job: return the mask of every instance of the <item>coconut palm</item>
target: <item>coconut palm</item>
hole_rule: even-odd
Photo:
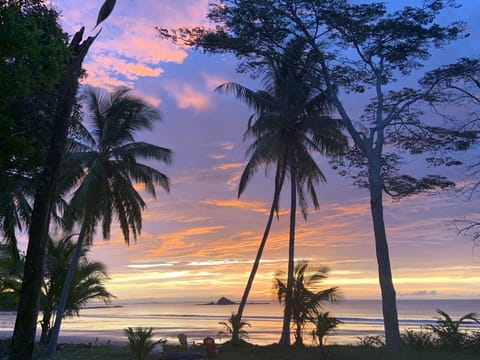
[[[295,346],[303,346],[303,339],[302,334],[305,326],[308,322],[316,320],[321,312],[324,302],[336,302],[339,298],[338,289],[335,287],[319,290],[318,286],[321,281],[325,279],[328,272],[328,268],[323,267],[313,271],[309,269],[307,261],[299,261],[295,267],[293,286],[290,290],[284,278],[284,272],[277,272],[274,282],[274,289],[277,294],[278,299],[285,307],[290,306],[290,311],[292,315],[292,322],[295,327]],[[290,297],[293,301],[287,302],[289,290],[291,292]]]
[[[259,168],[272,166],[276,167],[274,195],[267,224],[237,313],[241,317],[255,276],[270,229],[274,214],[278,210],[279,198],[285,178],[289,175],[291,188],[289,250],[289,287],[292,287],[297,197],[304,218],[307,218],[307,192],[316,210],[320,207],[314,186],[326,179],[312,156],[313,152],[328,155],[340,155],[345,149],[348,143],[339,129],[339,122],[328,116],[331,108],[324,95],[311,85],[314,78],[314,54],[306,50],[305,42],[293,40],[279,58],[268,63],[263,83],[266,90],[253,91],[237,83],[226,83],[218,87],[217,91],[224,93],[231,93],[244,102],[254,111],[250,118],[245,138],[253,138],[253,142],[247,150],[248,162],[241,176],[238,195],[240,197],[248,183]],[[290,306],[285,308],[283,329],[280,343],[286,345],[290,344]]]
[[[40,340],[41,344],[46,344],[48,336],[49,330],[53,324],[55,311],[60,298],[65,277],[72,255],[75,249],[75,243],[71,240],[73,234],[58,241],[49,240],[44,279],[44,284],[42,288],[42,296],[40,300],[40,310],[43,316],[40,324],[42,330]],[[87,257],[89,250],[89,246],[84,246],[81,251],[79,263],[77,267],[71,284],[63,317],[68,317],[79,316],[80,309],[91,299],[99,299],[105,302],[109,302],[114,296],[105,288],[104,283],[108,278],[104,263],[93,261],[89,261]]]
[[[104,94],[91,89],[86,90],[86,101],[90,117],[92,129],[90,136],[77,146],[85,148],[82,152],[70,154],[71,158],[77,160],[84,172],[74,193],[64,216],[68,230],[76,224],[81,224],[75,251],[72,257],[59,304],[55,321],[47,351],[47,357],[55,354],[57,339],[70,285],[85,241],[90,242],[95,232],[96,225],[100,223],[103,237],[108,239],[112,222],[115,215],[123,234],[124,240],[128,244],[132,235],[135,241],[142,227],[142,211],[146,205],[133,183],[141,183],[149,194],[156,197],[155,184],[169,193],[170,183],[169,178],[159,171],[147,165],[137,162],[138,159],[155,160],[170,164],[173,153],[168,149],[143,142],[135,141],[134,134],[139,131],[152,129],[154,122],[160,120],[159,112],[139,98],[132,95],[128,89],[120,88],[109,94]]]

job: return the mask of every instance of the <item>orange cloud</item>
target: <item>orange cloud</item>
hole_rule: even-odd
[[[181,109],[193,108],[193,109],[198,111],[205,110],[211,107],[212,103],[210,98],[202,91],[196,89],[189,83],[182,82],[175,80],[171,80],[164,83],[164,87],[177,102],[177,106]]]
[[[220,207],[229,207],[239,209],[244,209],[268,215],[270,210],[268,207],[266,207],[264,202],[258,201],[253,201],[231,200],[206,199],[201,201],[202,204]]]

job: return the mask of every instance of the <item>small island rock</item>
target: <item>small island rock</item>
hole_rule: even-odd
[[[221,297],[217,302],[217,305],[231,305],[236,303],[231,300],[225,297]]]

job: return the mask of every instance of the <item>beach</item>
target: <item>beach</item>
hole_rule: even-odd
[[[190,343],[199,343],[207,336],[214,337],[219,343],[228,340],[228,335],[220,333],[223,329],[219,322],[226,322],[231,313],[237,310],[238,305],[201,305],[200,303],[164,302],[148,301],[150,302],[116,302],[107,307],[98,304],[82,309],[78,317],[63,320],[59,343],[122,343],[127,342],[122,330],[127,327],[153,327],[155,338],[164,338],[173,344],[178,343],[177,337],[180,332],[186,334]],[[381,302],[377,300],[346,300],[336,304],[329,304],[324,308],[343,322],[327,340],[327,344],[357,344],[360,337],[383,335],[383,320],[381,314]],[[454,320],[470,312],[480,313],[480,302],[476,300],[398,300],[399,321],[401,330],[421,330],[425,325],[434,324],[437,308],[447,312]],[[249,337],[247,341],[260,345],[265,345],[278,342],[282,321],[282,307],[273,300],[246,305],[244,320],[250,323],[252,327],[246,327]],[[0,338],[10,338],[14,326],[15,312],[0,312]],[[480,330],[478,324],[470,323],[464,329]],[[307,344],[312,343],[307,329],[304,337]],[[40,329],[37,329],[37,338],[40,334]]]

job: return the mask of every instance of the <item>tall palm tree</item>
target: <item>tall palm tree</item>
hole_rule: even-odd
[[[322,308],[322,303],[327,301],[334,302],[338,300],[338,289],[334,287],[321,290],[318,289],[319,282],[325,279],[329,269],[324,267],[313,271],[309,270],[307,261],[299,261],[295,267],[293,288],[289,289],[283,278],[284,272],[278,272],[275,277],[274,284],[274,289],[277,294],[279,302],[283,303],[285,307],[290,305],[292,316],[292,321],[295,325],[295,346],[303,346],[303,339],[302,335],[305,325],[309,322],[313,321],[320,315]],[[288,291],[291,291],[290,297],[293,299],[289,305],[286,300],[288,295]]]
[[[296,209],[298,201],[305,220],[307,216],[307,207],[306,191],[312,200],[315,209],[319,208],[315,187],[321,181],[326,181],[324,175],[310,153],[315,152],[326,155],[338,155],[345,151],[348,142],[339,129],[339,122],[328,116],[331,107],[323,93],[311,86],[312,81],[318,81],[314,75],[315,54],[308,52],[304,42],[294,39],[278,58],[267,63],[264,80],[265,90],[253,91],[237,83],[226,83],[218,87],[217,91],[224,93],[232,93],[239,99],[247,104],[255,112],[250,117],[245,137],[255,139],[246,152],[251,156],[241,177],[238,195],[240,197],[252,177],[259,168],[274,165],[276,169],[274,195],[268,221],[257,254],[252,270],[239,306],[238,315],[241,317],[257,270],[270,229],[274,214],[278,209],[279,198],[285,178],[289,175],[291,187],[288,280],[289,288],[293,283],[293,273]],[[290,345],[290,306],[285,307],[283,329],[280,344]],[[232,334],[232,342],[237,341],[236,334]],[[289,294],[286,301],[291,302]]]
[[[68,230],[78,223],[81,225],[77,243],[65,281],[58,307],[55,321],[47,351],[47,357],[55,354],[58,335],[70,285],[85,241],[90,242],[95,232],[96,224],[101,223],[103,237],[108,239],[114,214],[119,223],[125,242],[129,243],[131,234],[135,240],[141,230],[142,222],[142,211],[147,205],[133,185],[141,182],[149,194],[156,196],[155,184],[169,193],[170,183],[169,178],[159,171],[147,165],[138,163],[137,159],[155,160],[170,164],[173,153],[168,149],[143,142],[135,141],[134,134],[138,131],[152,129],[154,122],[160,120],[160,113],[141,99],[130,94],[129,89],[121,88],[110,94],[103,94],[92,89],[86,91],[86,100],[92,123],[92,133],[82,144],[76,145],[85,148],[81,152],[70,154],[72,158],[78,161],[84,171],[83,175],[64,215]]]
[[[70,261],[76,245],[71,239],[73,234],[58,241],[54,241],[49,239],[45,273],[44,278],[44,284],[42,288],[42,296],[40,300],[40,310],[42,313],[40,342],[46,345],[48,338],[48,334],[54,319],[54,314],[58,304],[62,290],[66,273],[68,269]],[[76,270],[71,284],[63,317],[68,317],[79,316],[80,309],[91,299],[99,299],[105,302],[109,302],[114,296],[105,288],[104,283],[108,278],[105,265],[100,262],[88,260],[87,255],[89,251],[89,246],[84,246],[81,251],[80,260]]]

